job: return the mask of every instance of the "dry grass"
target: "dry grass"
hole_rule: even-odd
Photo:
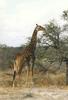
[[[13,73],[9,70],[10,71],[0,71],[0,100],[68,100],[68,91],[66,90],[65,84],[65,75],[66,74],[62,73],[57,74],[49,73],[50,74],[46,73],[47,74],[43,73],[36,71],[34,73],[33,81],[34,83],[32,88],[31,85],[30,78],[31,78],[30,76],[28,81],[30,82],[29,84],[31,88],[23,88],[28,86],[24,83],[26,83],[26,72],[23,72],[20,80],[18,81],[17,79],[15,83],[16,87],[14,88],[12,88],[12,77]],[[65,88],[62,88],[62,90],[56,87],[60,86],[58,87],[63,86],[65,87]],[[48,88],[45,88],[46,87]]]
[[[33,83],[35,84],[31,84],[31,75],[28,80],[29,86],[31,86],[31,85],[35,87],[47,87],[51,85],[60,86],[64,86],[65,84],[65,73],[59,73],[55,74],[51,73],[45,73],[47,74],[43,73],[40,73],[42,72],[35,71],[33,79]],[[0,87],[12,87],[12,77],[13,73],[10,71],[0,71]],[[21,79],[20,80],[16,79],[15,83],[16,87],[27,87],[26,82],[27,77],[26,76],[26,72],[23,72],[21,76]]]
[[[41,85],[41,87],[48,86],[52,85],[61,86],[65,85],[65,74],[64,73],[56,74],[48,73],[50,74],[42,75],[37,76],[35,80],[33,81],[35,81],[35,85],[40,87]]]

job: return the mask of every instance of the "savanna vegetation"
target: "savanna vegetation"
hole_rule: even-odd
[[[54,20],[51,21],[46,24],[45,25],[46,32],[41,36],[38,39],[37,47],[36,52],[36,59],[34,73],[35,73],[34,77],[34,81],[36,86],[53,85],[66,85],[64,84],[68,85],[68,10],[65,11],[64,10],[61,16],[61,20],[63,20],[63,25],[59,25],[58,22],[57,22]],[[13,64],[13,62],[15,58],[14,58],[16,54],[17,53],[22,51],[22,50],[25,46],[23,45],[20,47],[9,47],[5,45],[0,45],[0,69],[4,71],[4,70],[7,71],[7,69],[11,71]],[[25,73],[23,70],[22,80],[20,82],[20,86],[22,82],[22,84],[24,84],[24,80],[23,75],[25,75],[26,77],[26,70]],[[9,86],[11,82],[9,82],[10,78],[8,78],[8,80],[6,84],[9,84]],[[24,70],[26,68],[22,69]],[[27,42],[26,46],[27,44],[28,44]],[[9,77],[11,77],[10,75]]]

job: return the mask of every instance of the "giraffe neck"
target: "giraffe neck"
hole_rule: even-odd
[[[35,29],[32,36],[30,44],[31,44],[31,45],[36,47],[37,39],[37,30]]]

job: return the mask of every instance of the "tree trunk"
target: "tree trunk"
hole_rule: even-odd
[[[68,85],[68,61],[66,61],[66,85]]]

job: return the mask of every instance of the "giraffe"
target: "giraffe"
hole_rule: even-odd
[[[37,41],[37,35],[38,31],[45,31],[45,28],[37,24],[36,25],[36,26],[32,35],[31,41],[30,41],[29,45],[24,48],[22,52],[17,54],[15,58],[14,67],[13,81],[13,87],[14,85],[15,78],[18,73],[19,77],[22,71],[22,69],[25,65],[26,63],[27,65],[27,76],[29,76],[30,68],[30,61],[32,63],[31,66],[31,74],[33,78],[33,72],[35,60],[35,53]]]

